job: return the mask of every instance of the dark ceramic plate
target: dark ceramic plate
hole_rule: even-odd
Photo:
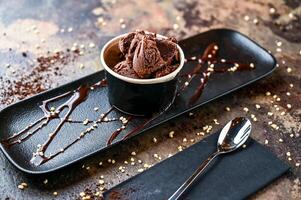
[[[151,122],[148,126],[143,129],[140,133],[173,118],[249,84],[258,80],[270,74],[275,68],[276,62],[273,56],[249,38],[233,30],[220,29],[206,32],[184,40],[179,43],[185,53],[186,57],[201,55],[206,47],[213,42],[219,44],[219,58],[223,58],[241,63],[254,63],[256,67],[253,71],[244,71],[232,73],[216,74],[212,75],[207,85],[200,98],[192,105],[188,105],[188,101],[193,94],[198,83],[197,81],[192,82],[187,89],[177,97],[173,105],[164,113]],[[108,147],[107,142],[113,132],[122,125],[118,122],[103,123],[63,153],[51,160],[39,166],[33,165],[30,161],[33,152],[37,149],[37,145],[44,143],[48,136],[53,131],[59,120],[54,120],[26,141],[15,145],[9,148],[1,143],[1,148],[5,155],[16,167],[25,172],[33,174],[41,174],[56,170],[96,153]],[[89,83],[90,84],[96,83],[105,77],[105,73],[101,71],[70,83],[49,91],[40,94],[7,107],[0,112],[0,129],[1,131],[0,140],[4,140],[14,133],[23,129],[32,122],[42,117],[43,113],[39,106],[43,101],[79,87],[80,85]],[[100,113],[107,111],[110,107],[107,97],[107,87],[91,90],[88,98],[73,111],[71,118],[75,120],[96,119]],[[50,145],[46,153],[55,152],[70,143],[79,136],[80,132],[88,128],[80,123],[64,125],[61,130]],[[129,130],[133,129],[143,123],[145,119],[135,118],[128,126],[126,130],[122,131],[113,142],[113,144],[120,142]],[[184,67],[182,73],[186,73],[194,67],[196,63],[187,63]],[[66,97],[54,102],[50,106],[57,107],[70,97]],[[109,117],[114,117],[118,118],[124,115],[117,111],[113,111]],[[94,111],[94,107],[99,107],[99,111]]]

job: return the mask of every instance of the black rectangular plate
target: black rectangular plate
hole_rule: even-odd
[[[183,199],[192,200],[206,199],[207,200],[237,200],[244,199],[286,172],[290,167],[285,164],[263,146],[251,139],[247,142],[247,147],[227,155],[223,155],[217,158],[184,196]],[[150,200],[165,200],[175,192],[193,172],[210,154],[216,150],[216,143],[219,134],[219,130],[216,134],[211,135],[174,156],[163,161],[150,169],[127,180],[112,188],[104,193],[105,199],[141,200],[139,199]]]
[[[249,38],[235,31],[226,29],[219,29],[206,32],[184,40],[178,43],[183,49],[186,57],[201,55],[206,47],[213,42],[219,44],[219,58],[230,59],[242,63],[249,63],[253,62],[256,66],[255,70],[212,75],[202,95],[194,105],[188,107],[188,101],[195,89],[197,82],[193,82],[186,91],[176,98],[175,103],[163,114],[146,127],[140,133],[153,127],[202,105],[260,79],[272,72],[275,68],[276,62],[273,56]],[[33,174],[41,174],[56,170],[75,162],[100,151],[108,147],[106,143],[112,132],[120,127],[120,123],[111,123],[102,125],[87,135],[79,142],[71,147],[62,154],[42,165],[38,166],[33,165],[29,161],[38,144],[42,144],[53,129],[56,122],[48,124],[48,125],[24,143],[8,148],[1,144],[1,148],[6,156],[16,167],[25,172]],[[0,131],[1,129],[0,141],[21,130],[29,124],[43,116],[43,113],[39,107],[42,101],[74,89],[83,84],[92,83],[97,82],[105,77],[104,70],[70,83],[49,91],[40,94],[7,107],[0,112]],[[76,108],[70,118],[78,120],[91,119],[96,119],[100,113],[93,110],[94,107],[99,107],[102,113],[107,111],[110,106],[107,97],[107,88],[99,88],[91,91],[87,100]],[[71,126],[66,124],[59,133],[49,148],[50,153],[61,148],[69,143],[81,133],[86,128],[81,124]],[[137,126],[142,123],[145,119],[137,119],[126,128],[129,130]],[[194,67],[196,63],[186,63],[181,73],[185,73]],[[123,131],[116,139],[114,143],[120,142],[127,132]],[[109,115],[112,117],[119,117],[124,115],[116,111]],[[60,103],[67,99],[63,99],[53,103],[56,108]]]

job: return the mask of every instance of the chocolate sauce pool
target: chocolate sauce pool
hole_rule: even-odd
[[[91,90],[95,88],[99,88],[108,86],[106,80],[101,80],[101,81],[91,86],[85,85],[80,86],[77,90],[68,92],[50,99],[43,101],[40,107],[44,114],[44,116],[24,128],[1,142],[8,147],[12,147],[23,142],[24,142],[44,127],[48,125],[51,120],[56,119],[61,120],[55,128],[53,132],[49,134],[48,138],[43,144],[39,145],[36,151],[30,160],[34,165],[39,166],[61,154],[69,148],[78,142],[88,133],[96,129],[102,123],[117,121],[117,119],[107,119],[107,117],[115,108],[111,107],[108,111],[102,113],[98,119],[94,121],[87,121],[86,124],[93,124],[84,131],[79,134],[79,136],[63,148],[57,150],[56,152],[45,155],[46,151],[65,123],[84,123],[81,121],[75,121],[68,119],[77,106],[84,102],[88,97]],[[227,61],[223,59],[219,61],[217,58],[219,49],[217,43],[213,43],[208,46],[200,57],[192,57],[186,60],[189,62],[197,62],[192,71],[187,74],[180,76],[185,80],[183,85],[180,88],[178,95],[187,88],[192,80],[198,79],[199,83],[189,101],[190,105],[195,103],[201,95],[211,75],[215,73],[222,73],[249,70],[254,69],[254,64],[239,64],[235,62]],[[136,117],[130,116],[125,120],[123,120],[122,126],[112,133],[107,141],[107,145],[111,145],[121,132],[125,130],[130,122]],[[163,113],[159,113],[147,119],[142,123],[128,132],[122,139],[126,139],[142,130],[146,126],[157,117]],[[68,100],[63,103],[57,108],[53,110],[49,109],[48,103],[70,96]],[[65,108],[67,110],[66,114],[62,117],[59,116]]]

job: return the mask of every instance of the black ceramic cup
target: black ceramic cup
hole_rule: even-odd
[[[173,72],[162,77],[149,79],[138,79],[126,77],[114,72],[111,68],[121,61],[120,58],[120,51],[118,47],[119,39],[127,34],[123,34],[114,38],[105,44],[101,51],[101,58],[100,56],[101,63],[106,72],[106,77],[108,84],[108,95],[110,104],[122,112],[133,115],[144,116],[154,113],[162,112],[167,109],[174,101],[177,91],[177,87],[178,75],[184,64],[184,54],[181,48],[177,45],[180,56],[180,62],[178,68]],[[158,39],[162,39],[166,37],[157,34]]]

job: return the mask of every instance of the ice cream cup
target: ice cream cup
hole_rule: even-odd
[[[110,69],[121,60],[119,58],[120,52],[118,46],[119,39],[125,36],[126,34],[115,37],[107,42],[103,47],[101,51],[100,58],[101,64],[104,68],[106,72],[106,77],[108,84],[108,95],[110,104],[121,111],[128,114],[141,116],[150,115],[154,113],[162,112],[167,109],[173,102],[177,93],[178,81],[178,75],[184,64],[184,55],[183,51],[179,45],[177,45],[180,57],[180,62],[178,68],[171,73],[159,78],[143,79],[130,78],[119,74]],[[162,39],[167,37],[157,34],[157,39]]]

